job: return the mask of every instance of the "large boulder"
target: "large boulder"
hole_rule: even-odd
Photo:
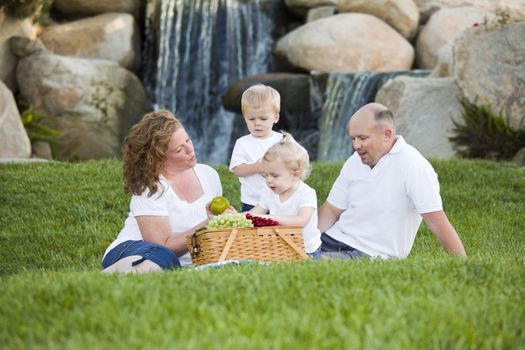
[[[329,17],[335,15],[337,9],[335,6],[331,5],[326,5],[328,6],[322,6],[314,8],[308,10],[306,17],[305,22],[310,22],[319,19]]]
[[[237,113],[241,113],[241,97],[243,92],[252,85],[258,84],[262,84],[270,86],[274,88],[280,93],[281,99],[281,110],[285,110],[293,112],[305,112],[309,110],[309,104],[304,102],[309,100],[310,88],[310,78],[308,74],[288,73],[264,73],[240,80],[231,85],[226,93],[223,97],[223,105],[226,109]]]
[[[437,52],[437,63],[431,73],[431,77],[446,77],[453,76],[454,63],[453,58],[453,44],[446,44],[440,48]]]
[[[14,54],[20,58],[24,58],[30,55],[44,53],[48,53],[48,51],[41,42],[40,40],[36,39],[37,40],[32,40],[28,38],[20,36],[13,36],[10,40],[10,44],[11,50]]]
[[[320,19],[306,24],[289,33],[280,39],[276,44],[275,53],[294,66],[310,71],[333,72],[378,71],[410,70],[414,57],[414,50],[408,41],[387,24],[373,15],[354,13],[351,14],[340,14],[327,18]]]
[[[448,139],[452,134],[453,124],[451,119],[460,120],[462,110],[459,101],[459,91],[453,78],[418,78],[399,76],[383,85],[376,96],[375,101],[388,107],[394,114],[396,129],[396,133],[402,135],[408,143],[414,146],[426,157],[443,158],[448,158],[455,155],[452,143]]]
[[[44,121],[52,128],[64,131],[63,135],[58,138],[55,156],[59,159],[92,159],[119,156],[121,143],[130,126],[136,122],[143,114],[152,110],[141,83],[135,75],[111,61],[83,59],[44,53],[37,53],[20,60],[17,70],[17,77],[22,96],[31,103],[34,109],[46,112],[49,117]]]
[[[0,158],[29,158],[31,155],[31,144],[23,124],[12,93],[2,81],[0,81]]]
[[[111,12],[128,13],[138,17],[146,2],[142,0],[113,0],[109,1],[105,0],[54,0],[53,7],[56,11],[63,15],[73,17],[86,17]]]
[[[443,9],[435,13],[421,31],[417,39],[416,46],[416,60],[419,68],[426,69],[431,69],[435,67],[438,61],[437,53],[440,48],[447,44],[451,44],[458,35],[464,30],[473,26],[474,24],[483,22],[486,17],[491,15],[488,12],[470,7]]]
[[[349,12],[359,12],[373,15],[383,20],[395,29],[406,38],[410,40],[414,37],[417,31],[419,23],[419,10],[413,0],[339,0],[338,10],[340,13]]]
[[[133,17],[128,14],[108,13],[89,18],[70,22],[65,24],[55,25],[48,27],[40,34],[39,38],[47,49],[57,54],[88,58],[92,58],[105,59],[117,62],[123,67],[134,70],[138,69],[140,64],[140,35],[138,27]]]
[[[9,40],[14,36],[22,36],[34,39],[36,36],[36,28],[32,23],[30,19],[14,19],[7,16],[0,9],[0,81],[3,81],[10,90],[16,92],[17,88],[15,70],[18,59],[11,50]]]
[[[301,17],[305,17],[309,9],[324,6],[328,6],[337,5],[339,0],[285,0],[285,3],[290,12],[297,16]]]
[[[414,0],[420,11],[420,17],[423,22],[426,22],[429,17],[435,12],[441,9],[446,8],[465,7],[465,6],[478,8],[493,13],[499,10],[506,10],[512,18],[517,19],[525,18],[525,2],[522,0]]]
[[[502,25],[485,25],[467,30],[454,41],[454,75],[462,95],[472,103],[489,107],[496,114],[502,113],[507,120],[510,127],[514,129],[525,126],[525,22]]]

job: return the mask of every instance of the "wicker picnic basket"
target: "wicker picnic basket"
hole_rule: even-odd
[[[205,231],[196,232],[187,239],[187,245],[191,255],[194,265],[199,265],[230,260],[254,260],[266,262],[307,259],[308,257],[304,251],[304,247],[302,231],[302,227],[298,226],[271,226],[267,227],[245,228],[210,229]]]

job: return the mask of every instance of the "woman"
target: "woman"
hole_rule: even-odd
[[[185,243],[187,237],[207,224],[209,216],[208,205],[213,197],[222,195],[222,189],[219,177],[216,171],[207,165],[197,164],[191,140],[179,121],[169,111],[160,111],[146,114],[141,121],[132,127],[124,142],[123,151],[123,173],[126,192],[132,194],[130,205],[130,212],[122,230],[115,241],[107,248],[102,261],[103,272],[141,272],[175,268],[191,264],[191,259]]]

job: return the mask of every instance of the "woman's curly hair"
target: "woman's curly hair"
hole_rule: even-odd
[[[122,148],[124,188],[126,193],[138,195],[142,194],[147,187],[150,196],[157,192],[159,177],[164,168],[165,164],[168,147],[172,134],[182,126],[179,120],[174,117],[172,113],[166,110],[161,110],[146,114],[139,122],[132,127],[126,137]]]

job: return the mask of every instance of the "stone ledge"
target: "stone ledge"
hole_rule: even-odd
[[[37,163],[50,162],[50,161],[45,159],[39,158],[0,158],[0,164],[13,163]]]

